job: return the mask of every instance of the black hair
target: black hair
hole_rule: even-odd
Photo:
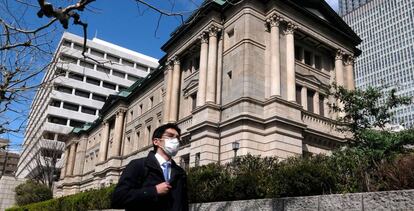
[[[163,134],[164,134],[167,129],[172,129],[176,130],[180,137],[181,135],[181,131],[179,127],[176,124],[172,123],[168,123],[163,125],[162,125],[155,129],[153,133],[152,139],[154,142],[154,139],[159,138],[161,138]],[[157,150],[157,146],[153,144],[154,150],[155,151]]]

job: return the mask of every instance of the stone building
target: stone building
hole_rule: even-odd
[[[346,137],[335,130],[335,119],[340,114],[330,113],[327,105],[327,90],[330,83],[335,82],[350,89],[354,89],[353,60],[360,53],[356,46],[362,41],[323,0],[300,1],[296,0],[273,1],[263,0],[245,0],[236,5],[214,1],[207,1],[181,26],[172,33],[171,38],[161,47],[167,54],[159,61],[160,66],[142,81],[134,84],[127,90],[109,98],[101,110],[100,118],[92,124],[74,130],[65,150],[69,155],[57,186],[59,195],[65,195],[116,183],[124,167],[133,159],[145,156],[152,147],[151,136],[154,129],[165,122],[176,122],[182,130],[181,149],[175,158],[183,167],[202,165],[213,162],[228,163],[233,157],[232,143],[236,141],[241,145],[237,155],[252,154],[266,156],[275,156],[281,159],[313,153],[324,153],[346,141]]]

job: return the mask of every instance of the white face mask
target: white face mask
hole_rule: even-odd
[[[175,156],[177,154],[179,146],[179,142],[177,138],[167,138],[166,137],[165,142],[163,149],[165,153],[171,157]]]

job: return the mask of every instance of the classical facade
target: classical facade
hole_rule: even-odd
[[[187,24],[180,26],[162,47],[166,54],[160,61],[160,66],[143,81],[136,83],[124,92],[110,97],[106,102],[97,121],[90,125],[75,129],[67,143],[66,151],[69,155],[57,186],[59,195],[65,195],[116,183],[124,167],[133,159],[145,156],[152,147],[151,135],[155,128],[166,122],[176,122],[182,130],[181,150],[174,159],[185,168],[215,162],[222,163],[230,162],[233,157],[232,143],[236,141],[241,145],[237,155],[252,155],[275,156],[281,159],[313,153],[325,153],[346,141],[347,137],[335,130],[335,120],[339,114],[330,113],[326,103],[333,100],[326,97],[329,83],[335,82],[350,89],[354,89],[353,60],[360,52],[355,46],[362,41],[323,0],[301,1],[287,1],[245,0],[236,5],[206,1],[188,20]]]
[[[144,78],[153,70],[157,68],[158,63],[156,59],[121,47],[96,38],[88,40],[85,53],[88,59],[84,59],[82,54],[84,38],[65,31],[60,41],[50,66],[44,76],[42,82],[43,86],[37,91],[32,103],[24,138],[23,149],[16,174],[20,178],[26,178],[32,174],[36,174],[39,168],[33,160],[41,150],[45,157],[49,154],[56,155],[56,153],[48,153],[47,150],[60,150],[64,148],[64,143],[67,138],[67,134],[71,132],[74,127],[79,127],[86,123],[90,123],[98,119],[99,111],[108,96],[126,89],[136,81]],[[58,163],[57,167],[62,166]]]

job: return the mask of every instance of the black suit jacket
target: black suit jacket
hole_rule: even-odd
[[[167,195],[159,196],[156,191],[156,185],[165,181],[160,165],[155,157],[155,153],[151,151],[146,158],[144,158],[133,160],[129,163],[123,172],[112,196],[112,208],[131,210],[172,210],[177,211],[188,210],[187,183],[186,172],[172,160],[171,169],[171,174],[170,185],[173,187]]]

